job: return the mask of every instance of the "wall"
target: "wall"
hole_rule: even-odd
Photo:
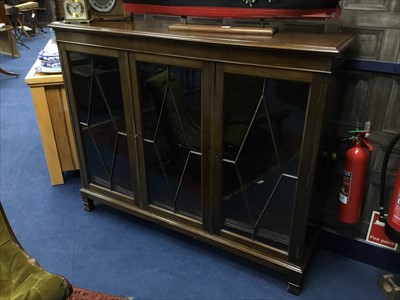
[[[388,144],[400,130],[400,0],[341,0],[342,14],[338,20],[332,21],[298,21],[270,22],[286,30],[330,31],[349,32],[355,33],[356,39],[349,50],[345,55],[349,60],[336,74],[329,90],[327,101],[327,112],[325,118],[318,168],[318,173],[313,202],[313,214],[314,218],[318,216],[324,227],[328,230],[353,239],[365,239],[372,211],[379,211],[379,192],[382,163]],[[362,129],[365,121],[372,121],[372,133],[370,140],[375,148],[370,157],[368,174],[361,214],[361,221],[355,225],[345,225],[337,222],[337,207],[343,159],[343,154],[347,145],[339,142],[341,137],[349,136],[348,131],[356,129],[357,125]],[[386,182],[386,205],[389,201],[390,194],[394,184],[397,168],[400,163],[400,143],[396,144],[389,161]],[[336,159],[332,159],[331,153],[337,154]]]

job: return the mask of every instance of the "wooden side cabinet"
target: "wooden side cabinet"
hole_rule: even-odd
[[[303,274],[316,240],[318,229],[308,224],[308,213],[328,79],[332,69],[332,61],[351,43],[352,37],[346,34],[279,33],[266,38],[212,34],[170,32],[167,21],[160,23],[156,20],[136,20],[128,23],[94,22],[89,25],[71,25],[53,22],[51,26],[56,32],[77,142],[82,178],[81,194],[86,210],[92,210],[94,201],[98,201],[189,235],[287,274],[290,292],[299,294]]]
[[[25,81],[30,89],[34,106],[46,161],[50,179],[52,185],[64,184],[64,172],[67,171],[79,170],[79,164],[69,109],[63,81],[62,74],[44,74],[36,71],[36,66],[41,65],[36,61],[26,76]]]

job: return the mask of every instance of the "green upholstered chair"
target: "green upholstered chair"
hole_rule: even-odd
[[[183,88],[180,82],[174,77],[172,73],[168,76],[167,70],[160,73],[146,80],[145,85],[149,90],[155,101],[158,108],[164,107],[163,113],[167,120],[168,128],[166,133],[174,143],[186,148],[199,150],[201,147],[201,130],[200,125],[196,123],[185,106]],[[165,102],[163,103],[165,97]]]
[[[71,294],[73,289],[71,285],[66,279],[59,275],[52,274],[46,271],[32,258],[26,253],[17,240],[11,228],[0,202],[0,300],[12,299],[19,300],[50,300],[67,299]]]

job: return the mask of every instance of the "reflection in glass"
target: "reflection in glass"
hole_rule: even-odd
[[[68,51],[68,56],[71,69],[72,84],[74,88],[80,128],[86,153],[88,178],[90,182],[103,187],[129,195],[133,195],[132,183],[129,163],[127,137],[121,89],[118,60],[114,58]]]
[[[138,63],[140,86],[145,158],[147,177],[149,202],[177,213],[184,214],[199,219],[201,215],[201,111],[200,79],[201,75],[200,70],[187,68],[145,63]]]
[[[224,84],[224,142],[223,169],[223,208],[224,228],[255,240],[263,241],[287,251],[288,240],[296,186],[300,151],[310,84],[303,83],[226,73]]]

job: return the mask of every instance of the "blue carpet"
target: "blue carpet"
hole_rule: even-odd
[[[29,89],[23,79],[36,59],[38,53],[51,37],[49,32],[44,37],[36,36],[30,41],[26,40],[30,50],[19,46],[21,57],[14,59],[0,54],[0,65],[4,68],[21,74],[20,79],[0,75],[0,130],[0,197],[13,229],[24,248],[47,270],[64,275],[75,286],[113,295],[132,296],[136,299],[385,299],[377,284],[386,271],[318,249],[304,281],[304,288],[299,297],[286,293],[287,283],[283,275],[161,227],[130,216],[103,205],[97,205],[95,210],[89,213],[83,210],[79,191],[80,179],[69,175],[64,185],[51,187]]]

